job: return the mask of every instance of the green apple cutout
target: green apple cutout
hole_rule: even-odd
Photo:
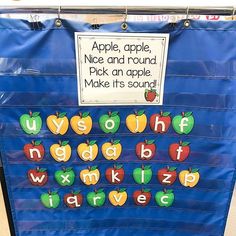
[[[156,193],[155,198],[157,204],[162,207],[168,207],[172,205],[174,200],[174,197],[173,190],[168,190],[164,189],[163,191],[160,191]]]
[[[72,167],[68,167],[70,168],[62,168],[62,170],[60,170],[56,171],[54,175],[56,180],[59,185],[64,186],[69,186],[73,185],[73,184],[75,180],[75,174]]]
[[[48,193],[43,193],[40,198],[43,205],[47,208],[57,208],[59,206],[60,202],[60,198],[57,192],[56,191],[52,192],[49,191]]]
[[[30,134],[38,134],[40,132],[42,125],[42,120],[40,116],[40,112],[35,112],[29,111],[29,114],[25,114],[21,115],[20,119],[20,123],[21,127],[25,133]]]
[[[152,175],[152,173],[151,166],[145,166],[143,164],[141,168],[137,168],[133,170],[133,177],[136,183],[141,184],[147,184],[151,181]]]
[[[117,111],[113,112],[108,112],[108,114],[106,114],[102,115],[99,119],[99,125],[103,132],[108,133],[116,133],[119,128],[120,124],[120,116],[119,116]]]
[[[106,196],[105,195],[104,191],[102,190],[104,189],[98,189],[100,190],[96,190],[93,192],[89,192],[87,195],[87,201],[90,206],[95,207],[99,207],[104,205]]]
[[[192,112],[182,112],[181,115],[178,115],[174,117],[172,121],[172,125],[176,133],[181,134],[188,134],[192,131],[194,124],[194,117],[192,116]]]

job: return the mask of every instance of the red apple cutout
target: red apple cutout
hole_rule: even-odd
[[[77,191],[73,192],[72,190],[72,193],[69,193],[63,196],[65,197],[63,199],[65,204],[70,208],[76,208],[81,207],[81,206],[83,202],[83,197],[81,193],[79,192],[81,191]]]
[[[157,177],[159,181],[162,185],[172,185],[176,180],[177,176],[176,167],[170,167],[166,166],[168,167],[158,170],[157,175]]]
[[[137,157],[141,160],[150,160],[155,156],[156,152],[156,146],[154,142],[156,141],[154,140],[146,140],[143,142],[139,142],[136,146],[136,153]]]
[[[161,110],[160,114],[153,114],[150,118],[150,126],[151,130],[155,132],[156,133],[166,133],[168,130],[170,126],[171,122],[170,112],[162,112]]]
[[[149,201],[150,203],[151,198],[151,194],[150,189],[143,189],[141,190],[136,190],[133,194],[133,198],[136,205],[140,206],[144,206],[148,205]]]
[[[32,141],[31,143],[25,144],[23,149],[24,153],[28,160],[32,161],[37,162],[41,161],[44,157],[45,151],[44,147],[41,143],[41,141]]]
[[[123,182],[124,177],[125,173],[122,165],[114,165],[114,167],[110,168],[107,169],[105,175],[108,182],[112,184],[119,184]]]
[[[182,162],[187,159],[190,153],[190,149],[189,144],[191,143],[187,142],[183,142],[181,141],[178,143],[174,143],[169,146],[169,154],[171,158],[173,161],[177,161]]]
[[[29,180],[32,185],[37,186],[42,186],[46,184],[48,180],[48,175],[45,168],[41,168],[37,167],[36,169],[30,169],[27,174]]]

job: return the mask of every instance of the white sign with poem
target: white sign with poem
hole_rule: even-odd
[[[86,33],[76,32],[75,37],[77,72],[78,94],[78,101],[80,106],[93,106],[116,105],[162,105],[163,101],[163,97],[165,74],[168,48],[169,34],[141,33]]]

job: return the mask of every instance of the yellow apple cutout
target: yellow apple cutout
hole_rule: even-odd
[[[69,144],[68,145],[69,141],[60,141],[58,142],[60,143],[51,145],[50,149],[50,153],[53,158],[58,162],[66,162],[70,159],[71,155],[71,148]]]
[[[93,185],[97,184],[98,180],[99,182],[100,177],[100,173],[98,169],[97,170],[97,166],[91,166],[93,167],[88,167],[88,169],[85,169],[80,172],[80,178],[82,182],[86,185]]]
[[[195,186],[196,186],[199,181],[200,177],[200,175],[198,171],[200,170],[196,169],[193,169],[189,168],[189,170],[184,170],[179,173],[179,179],[181,184],[186,187],[191,187],[191,188]]]
[[[66,112],[61,113],[57,112],[56,111],[56,115],[51,115],[47,117],[46,122],[49,129],[53,134],[58,135],[58,134],[63,135],[67,132],[69,126],[69,122],[67,117],[66,116]]]
[[[92,161],[97,157],[98,153],[98,147],[96,143],[96,140],[91,140],[90,142],[88,139],[86,143],[82,143],[78,145],[77,150],[78,156],[84,161]]]
[[[102,151],[103,156],[108,160],[116,160],[120,157],[122,150],[122,145],[120,144],[120,140],[112,140],[109,142],[107,142],[103,144],[101,149]]]
[[[89,112],[85,112],[83,113],[79,113],[79,115],[77,115],[73,116],[70,120],[70,124],[74,132],[80,135],[87,134],[89,134],[92,128],[92,119],[90,115],[89,117]]]
[[[119,189],[115,191],[111,191],[108,196],[110,203],[115,206],[120,206],[124,205],[128,197],[127,193],[125,188],[121,188],[123,189]]]
[[[126,119],[126,125],[130,132],[135,133],[140,133],[144,131],[146,127],[147,123],[147,117],[144,113],[145,111],[143,110],[139,110],[141,111],[136,112],[133,114],[128,115]]]

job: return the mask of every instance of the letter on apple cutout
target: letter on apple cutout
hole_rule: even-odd
[[[183,151],[182,146],[179,146],[177,150],[176,149],[177,153],[177,158],[175,159],[179,160],[181,158],[181,154]]]
[[[136,127],[134,131],[134,132],[138,132],[139,128],[139,120],[137,116],[135,116],[135,122],[136,120],[135,124],[136,122]]]
[[[66,199],[67,203],[71,205],[71,204],[75,204],[76,207],[80,207],[81,206],[78,202],[78,200],[76,196],[71,196]]]
[[[61,174],[63,175],[60,175],[62,179],[62,183],[66,183],[64,182],[70,183],[70,180],[67,178],[69,178],[69,174],[65,175]]]
[[[36,183],[42,183],[46,176],[46,175],[43,174],[43,175],[39,177],[40,176],[36,176],[36,177],[32,174],[34,173],[30,173],[30,176],[33,182]]]
[[[195,181],[196,178],[194,174],[190,173],[189,174],[185,174],[184,179],[184,186],[188,186],[188,183],[196,182]]]
[[[91,181],[92,183],[93,177],[97,182],[98,180],[98,175],[97,174],[92,172],[92,174],[90,171],[89,173],[83,174],[83,182],[86,183],[88,178],[90,183]]]
[[[32,158],[33,160],[34,156],[34,151],[37,155],[37,158],[40,159],[41,158],[41,154],[39,150],[36,148],[30,148],[29,150],[30,158]]]
[[[158,129],[158,125],[161,125],[161,131],[164,132],[165,130],[165,123],[163,121],[159,121],[159,117],[157,116],[156,115],[155,122],[154,131],[157,131]]]
[[[56,119],[52,119],[52,123],[55,125],[56,129],[56,132],[58,135],[64,122],[65,121],[63,119],[61,119],[59,124]]]
[[[106,120],[105,124],[104,124],[106,129],[111,130],[115,127],[115,122],[111,119],[107,119],[109,120]]]
[[[64,146],[59,146],[61,147],[57,147],[55,150],[55,153],[57,157],[58,160],[61,161],[65,160],[66,156],[66,150]]]
[[[181,120],[180,125],[179,123],[180,131],[183,132],[184,132],[184,127],[187,127],[188,125],[188,123],[189,119],[187,117],[183,117]]]
[[[115,201],[118,203],[120,202],[122,198],[122,194],[118,193],[119,194],[114,194],[113,196]]]
[[[30,120],[27,119],[26,121],[26,125],[27,129],[31,130],[32,131],[36,131],[36,121],[35,120],[31,120],[31,124],[30,125]]]
[[[117,176],[119,175],[119,173],[114,171],[114,170],[111,171],[112,183],[115,183],[116,181],[120,182],[120,180]]]
[[[146,196],[144,195],[139,195],[137,198],[137,202],[141,204],[147,203],[146,202]]]
[[[160,200],[161,202],[161,203],[165,204],[169,204],[167,203],[169,202],[164,200],[169,198],[169,197],[165,195],[166,196],[162,196]]]
[[[92,160],[93,156],[92,150],[93,152],[93,146],[89,145],[89,150],[84,150],[81,155],[82,155],[83,160],[87,161],[88,160]]]
[[[165,183],[168,184],[172,182],[168,180],[173,176],[170,174],[166,174],[168,173],[162,175],[165,177],[162,181],[162,183]]]
[[[146,159],[150,158],[150,157],[152,154],[152,150],[148,148],[143,148],[145,147],[142,143],[141,148],[141,155],[140,153],[141,158],[148,158]]]
[[[51,195],[49,195],[49,201],[50,207],[53,207],[53,200]]]
[[[115,157],[116,155],[117,148],[115,147],[108,147],[105,152],[107,156],[111,157]]]
[[[101,199],[102,198],[98,196],[94,196],[93,199],[94,206],[97,206],[97,200]]]
[[[85,131],[87,127],[86,128],[85,121],[83,120],[79,120],[77,123],[78,129],[81,131]]]

